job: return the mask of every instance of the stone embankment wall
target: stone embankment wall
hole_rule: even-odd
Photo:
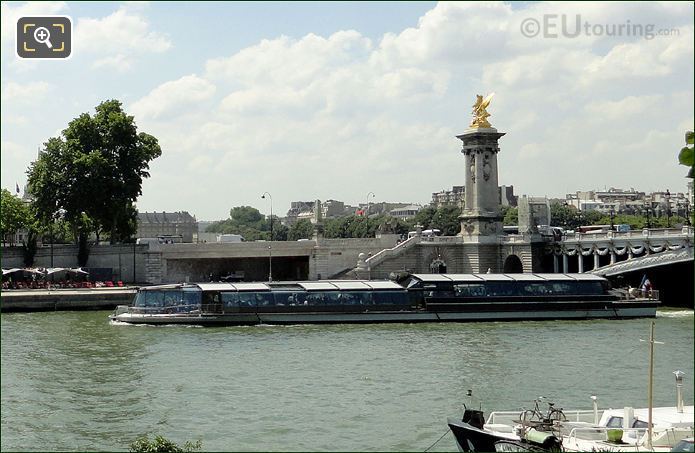
[[[87,268],[112,268],[112,279],[130,283],[137,282],[146,282],[145,273],[145,256],[148,250],[148,245],[122,244],[124,245],[100,245],[91,247],[87,264]],[[61,245],[53,245],[53,267],[66,267],[73,268],[78,267],[77,257],[78,247],[74,245]],[[22,247],[2,247],[1,264],[3,268],[24,268]],[[51,249],[49,245],[39,246],[35,256],[34,267],[51,267]]]
[[[95,288],[91,289],[48,290],[7,290],[2,292],[0,309],[3,313],[16,312],[54,311],[69,310],[112,310],[118,305],[130,305],[136,292],[134,288]]]

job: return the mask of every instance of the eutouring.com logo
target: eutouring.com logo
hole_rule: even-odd
[[[681,33],[678,28],[664,29],[657,29],[655,24],[644,24],[632,23],[629,19],[622,23],[593,23],[583,20],[581,15],[551,14],[544,14],[541,19],[533,18],[525,18],[520,25],[520,30],[523,36],[530,38],[576,38],[580,36],[609,37],[639,37],[647,40],[651,40],[658,36],[677,36]]]

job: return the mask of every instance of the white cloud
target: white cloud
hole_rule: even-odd
[[[21,145],[11,141],[6,140],[2,140],[1,145],[0,143],[2,153],[4,157],[15,159],[23,157],[25,151]]]
[[[28,2],[19,4],[7,2],[1,2],[0,8],[2,20],[1,21],[1,34],[3,46],[7,42],[14,42],[14,36],[16,29],[17,20],[21,17],[28,16],[55,15],[64,13],[66,6],[66,2]]]
[[[590,102],[585,106],[586,111],[593,116],[598,118],[602,121],[628,118],[633,116],[642,115],[648,115],[650,110],[653,111],[657,110],[664,105],[664,96],[658,95],[653,95],[649,96],[629,96],[623,99],[616,101],[610,101],[598,100]]]
[[[132,67],[132,63],[126,55],[120,53],[115,55],[99,59],[95,61],[92,65],[93,68],[110,68],[114,69],[119,72],[124,72],[128,71]]]
[[[172,114],[175,113],[183,114],[185,110],[191,107],[195,108],[196,104],[209,99],[214,95],[216,88],[212,83],[193,74],[186,76],[174,81],[167,82],[154,89],[147,95],[132,105],[132,111],[138,116],[146,118],[157,118],[166,113]]]
[[[691,4],[662,3],[538,3],[524,4],[443,2],[435,6],[410,27],[371,39],[354,30],[336,31],[325,36],[269,36],[245,48],[209,58],[203,66],[188,66],[188,75],[167,80],[165,74],[142,98],[131,101],[126,110],[134,115],[140,129],[158,137],[164,154],[152,164],[152,178],[145,183],[141,209],[193,210],[201,218],[224,216],[231,205],[249,204],[259,206],[258,195],[267,190],[273,194],[278,212],[293,199],[334,198],[350,202],[363,201],[366,191],[376,192],[378,200],[427,202],[431,192],[462,183],[463,167],[457,135],[467,128],[474,94],[497,92],[490,108],[492,124],[508,134],[500,141],[500,184],[514,184],[517,193],[559,195],[567,191],[596,188],[605,184],[616,186],[665,186],[683,171],[665,157],[682,146],[684,126],[693,123],[693,9]],[[145,54],[164,52],[172,46],[169,37],[153,30],[144,18],[148,5],[127,5],[105,18],[78,20],[82,50],[97,55],[91,67],[119,71],[141,69],[135,62]],[[577,15],[591,23],[639,23],[680,30],[677,35],[653,38],[581,35],[575,38],[533,39],[522,36],[519,25],[526,17],[541,19],[544,14]],[[200,201],[214,199],[224,193],[224,201],[206,204]],[[197,175],[194,182],[181,171]],[[651,164],[659,152],[659,165]],[[125,87],[128,93],[140,88]]]
[[[24,102],[28,103],[35,102],[42,100],[52,86],[46,82],[40,81],[38,82],[30,82],[22,84],[15,82],[7,82],[2,89],[2,96],[3,102],[9,101],[16,102]]]
[[[145,54],[165,52],[171,48],[172,44],[167,34],[151,30],[150,25],[143,13],[147,7],[147,3],[141,2],[130,2],[123,5],[113,13],[103,18],[79,18],[74,26],[74,55],[89,54],[98,55],[98,59],[93,62],[92,68],[115,69],[120,72],[125,72],[131,69],[135,60]]]

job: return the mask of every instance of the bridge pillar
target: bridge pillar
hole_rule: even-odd
[[[583,255],[580,248],[577,253],[578,257],[578,273],[583,273]]]
[[[502,232],[502,217],[500,213],[497,155],[500,151],[498,141],[506,133],[500,133],[494,128],[481,128],[477,127],[465,131],[462,135],[456,136],[463,142],[462,153],[465,158],[465,202],[463,212],[459,218],[461,222],[461,230],[460,235],[471,242],[497,244],[499,236]]]
[[[633,257],[632,249],[630,245],[629,244],[627,245],[628,251],[628,259],[632,259]]]
[[[593,264],[593,270],[598,269],[596,268],[600,267],[599,256],[598,251],[594,251],[593,254],[594,261]]]
[[[611,248],[610,251],[610,264],[615,264],[616,260],[616,254],[614,248]]]
[[[563,273],[567,273],[569,268],[568,257],[569,259],[568,255],[563,253],[562,259],[563,263]]]
[[[553,273],[557,273],[559,272],[559,257],[556,255],[554,255],[553,265],[554,267]]]

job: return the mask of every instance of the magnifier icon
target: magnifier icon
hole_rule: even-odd
[[[34,30],[33,36],[35,40],[40,43],[45,43],[50,50],[53,47],[50,41],[50,34],[49,30],[45,27],[39,27]]]

